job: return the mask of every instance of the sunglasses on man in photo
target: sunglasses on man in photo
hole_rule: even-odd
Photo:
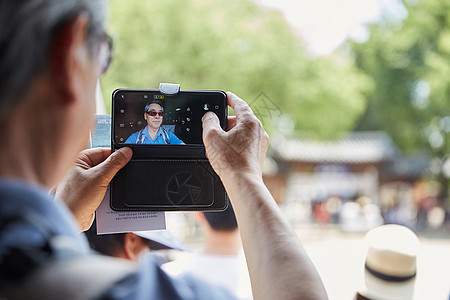
[[[161,117],[163,116],[163,112],[162,111],[158,111],[158,112],[154,110],[149,110],[151,111],[147,111],[146,113],[151,116],[154,117],[157,115],[159,115]]]

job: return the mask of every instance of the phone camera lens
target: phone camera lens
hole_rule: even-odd
[[[187,130],[185,131],[190,132],[190,128],[189,127],[185,129]]]
[[[206,105],[205,103],[203,108],[205,111],[209,110],[210,106],[210,105],[206,103]]]
[[[120,109],[120,113],[124,114],[123,113],[125,112],[124,109]]]
[[[219,105],[215,105],[215,108],[216,110],[219,109]]]
[[[120,141],[123,142],[124,140],[124,138],[120,138]]]

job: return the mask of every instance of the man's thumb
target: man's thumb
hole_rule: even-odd
[[[216,114],[212,112],[209,112],[204,115],[202,119],[203,131],[203,138],[205,145],[218,134],[223,130],[220,126],[220,122]]]
[[[111,154],[105,161],[100,164],[96,166],[97,170],[105,180],[109,183],[118,171],[122,168],[129,162],[131,158],[133,153],[130,147],[123,147],[116,151]]]

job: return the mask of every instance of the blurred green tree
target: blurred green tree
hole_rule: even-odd
[[[275,125],[281,116],[294,121],[297,129],[312,132],[314,137],[328,137],[351,128],[365,108],[367,91],[371,89],[371,81],[354,67],[352,62],[340,56],[317,58],[305,52],[301,39],[286,22],[280,12],[259,6],[249,0],[226,0],[211,1],[201,0],[129,1],[110,0],[110,29],[117,41],[115,57],[111,69],[102,80],[102,90],[107,100],[115,88],[156,88],[160,82],[180,82],[182,89],[219,89],[232,91],[250,103],[255,111],[266,126]],[[106,105],[110,111],[110,100]]]
[[[356,130],[369,130],[382,129],[389,133],[404,152],[410,154],[425,153],[441,165],[447,159],[450,148],[450,1],[430,0],[411,1],[403,1],[409,15],[403,20],[386,19],[381,22],[370,26],[370,39],[362,45],[352,41],[351,46],[357,66],[369,76],[373,78],[375,87],[370,95],[367,108],[356,126]],[[443,168],[437,168],[435,172],[436,177],[447,187],[448,182],[443,173]],[[447,193],[447,188],[442,192]]]

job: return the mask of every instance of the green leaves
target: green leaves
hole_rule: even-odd
[[[427,152],[431,157],[441,157],[450,150],[450,136],[439,120],[446,120],[450,114],[450,18],[448,1],[430,0],[422,0],[415,3],[406,2],[408,17],[398,26],[398,21],[394,21],[371,25],[370,30],[370,39],[364,44],[351,43],[358,67],[374,80],[375,88],[369,99],[368,109],[356,128],[363,130],[382,129],[389,133],[400,147],[407,153]]]
[[[226,0],[211,1],[201,0],[129,1],[110,0],[110,28],[117,38],[116,54],[111,69],[102,80],[103,93],[107,100],[113,90],[118,87],[135,88],[155,88],[162,82],[175,82],[181,84],[182,89],[219,89],[232,91],[247,101],[255,103],[262,91],[281,111],[282,116],[294,120],[296,129],[311,132],[313,137],[329,137],[339,132],[351,129],[359,116],[365,110],[367,92],[372,86],[370,79],[355,68],[351,60],[339,55],[316,58],[305,52],[302,39],[287,23],[280,12],[261,7],[249,0]],[[274,113],[261,118],[267,128],[275,128],[281,116]]]

